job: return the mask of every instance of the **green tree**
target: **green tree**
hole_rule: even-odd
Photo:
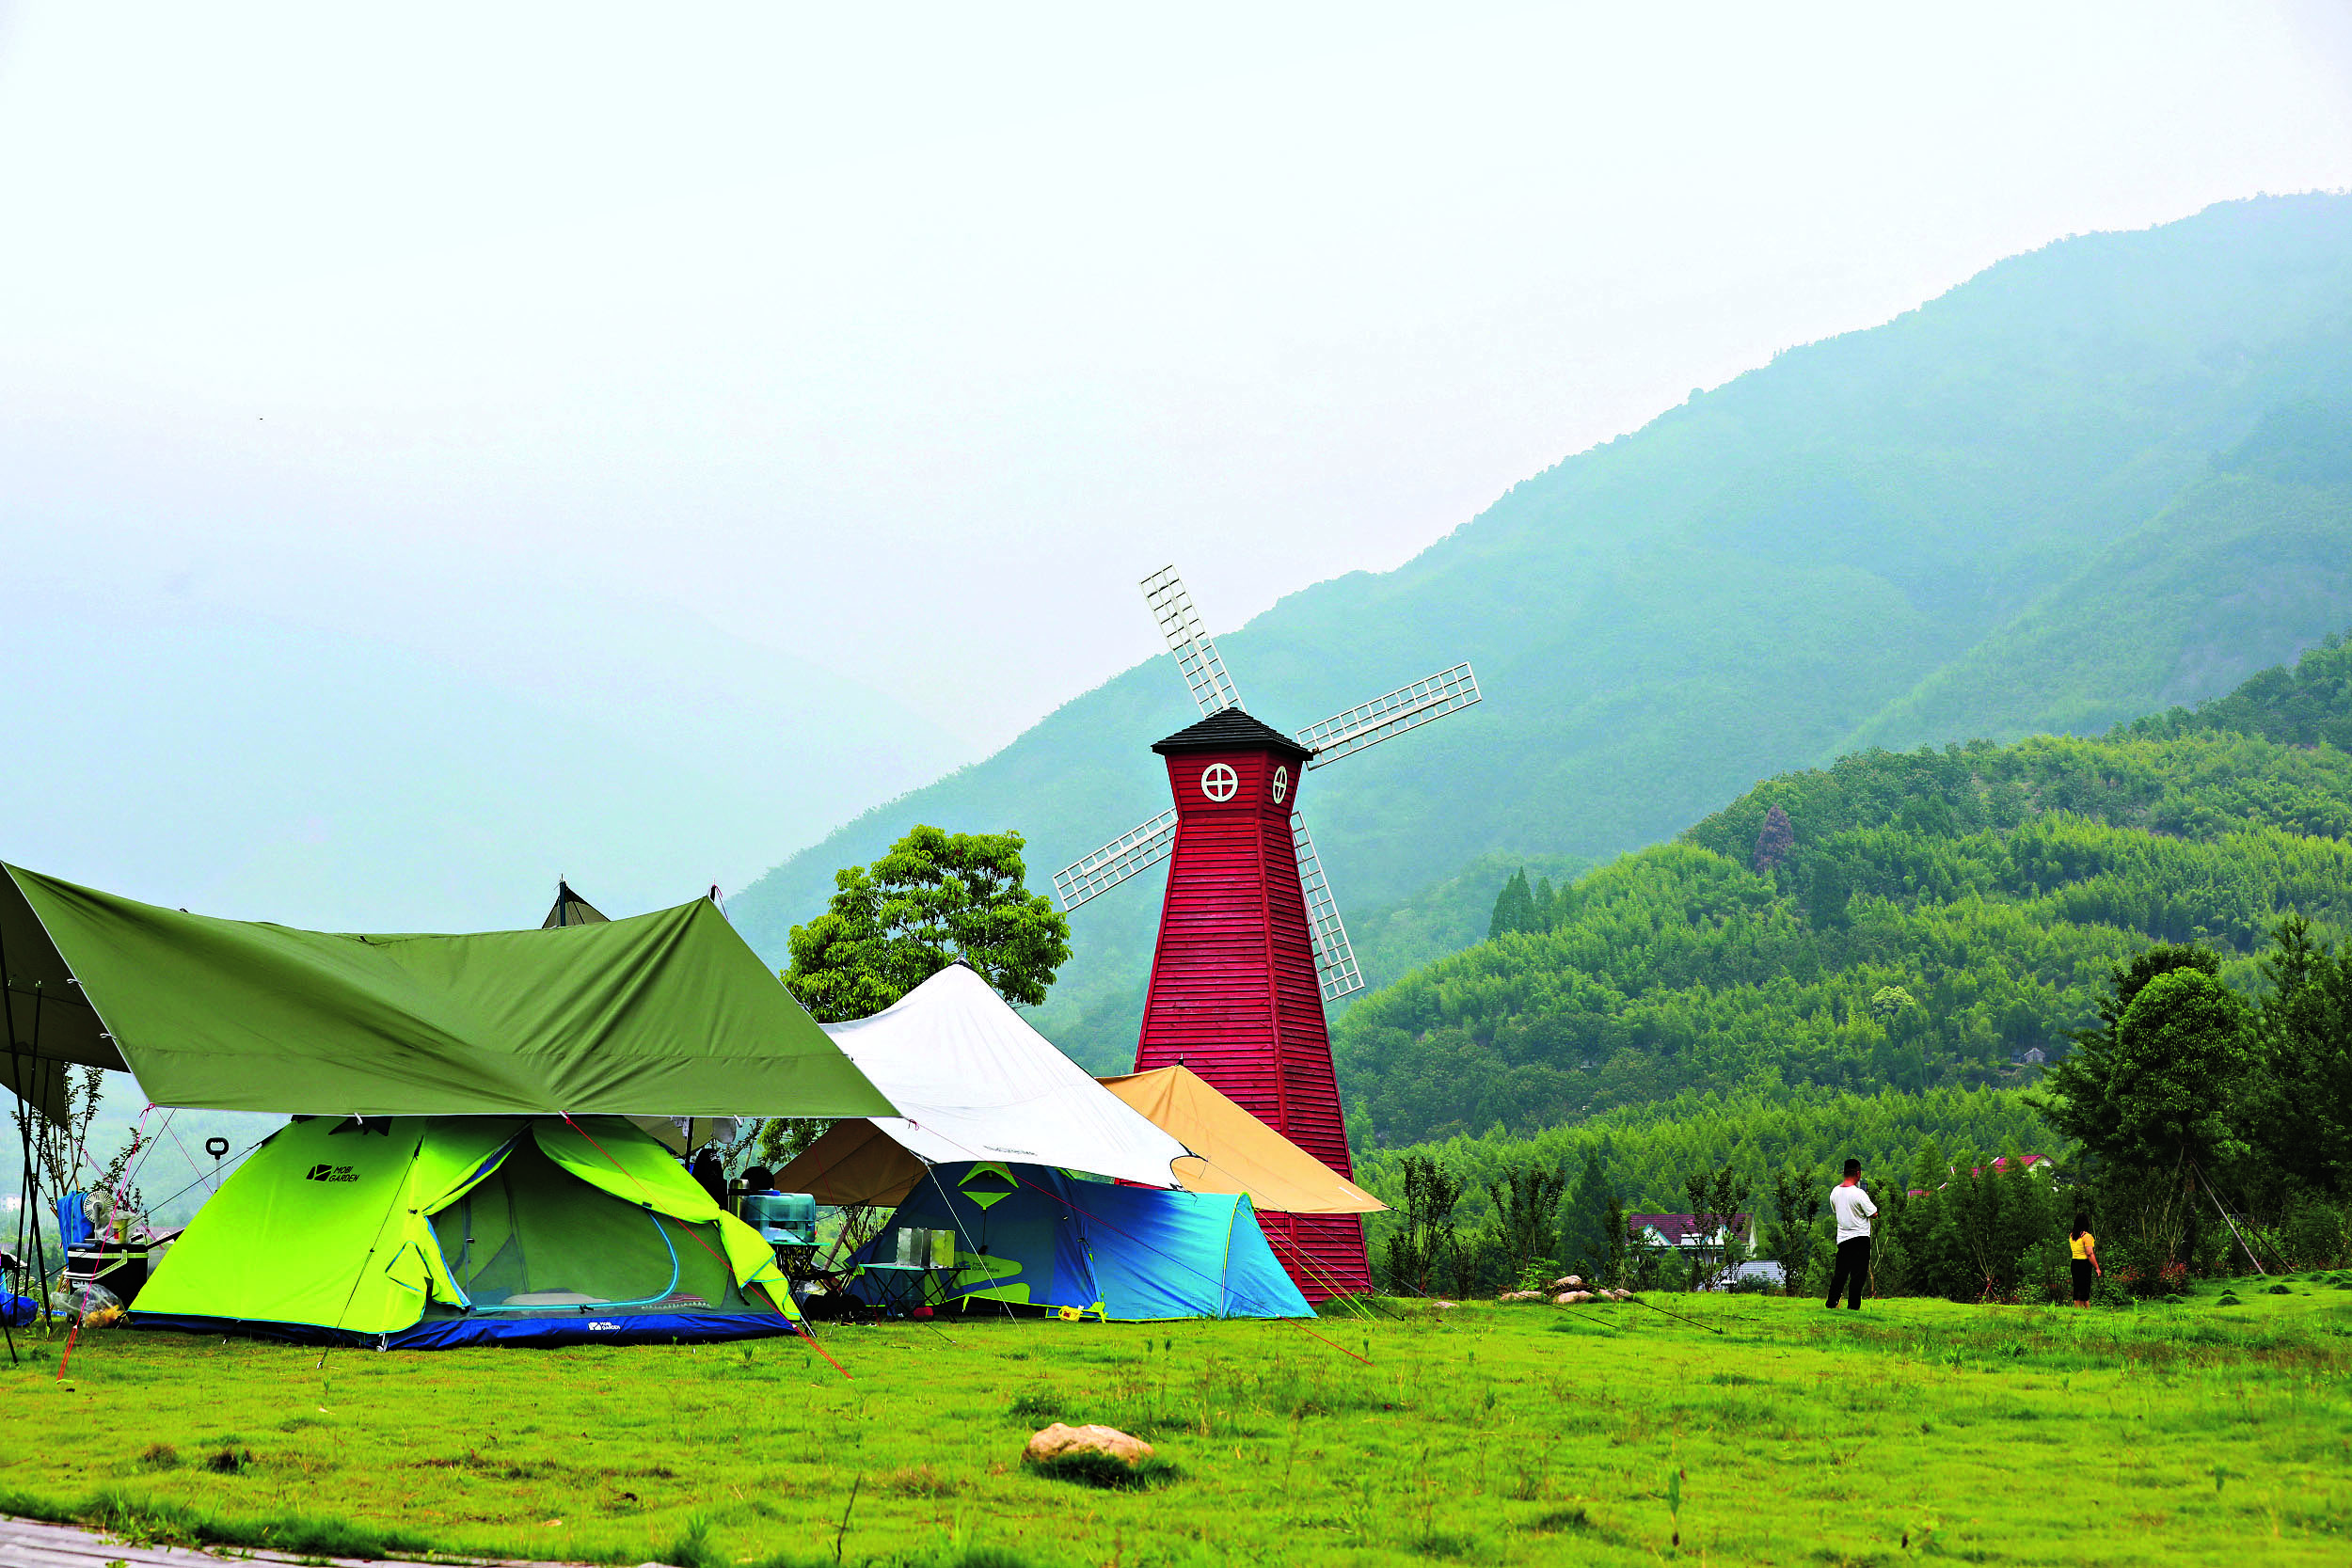
[[[2261,1056],[2261,1076],[2249,1128],[2265,1163],[2295,1186],[2337,1198],[2352,1191],[2352,949],[2338,952],[2313,939],[2304,919],[2289,915],[2273,929],[2274,947],[2262,965],[2268,990],[2254,1025]]]
[[[1454,1213],[1464,1185],[1441,1162],[1422,1154],[1406,1154],[1399,1162],[1404,1196],[1400,1226],[1389,1235],[1381,1259],[1391,1291],[1400,1294],[1431,1295],[1439,1270],[1458,1259]]]
[[[1823,1184],[1812,1164],[1786,1166],[1772,1174],[1772,1186],[1775,1221],[1766,1239],[1766,1252],[1783,1267],[1786,1288],[1793,1294],[1803,1288],[1805,1266],[1812,1251],[1825,1202]]]
[[[2047,1069],[2028,1099],[2054,1127],[2104,1154],[2106,1147],[2081,1129],[2097,1129],[2100,1140],[2119,1122],[2121,1111],[2111,1098],[2118,1075],[2119,1027],[2125,1011],[2147,985],[2160,975],[2185,970],[2217,977],[2220,964],[2217,956],[2201,947],[2159,942],[2110,970],[2107,990],[2097,1002],[2098,1026],[2071,1032],[2075,1050]]]
[[[1608,1248],[1603,1279],[1613,1287],[1623,1288],[1629,1284],[1634,1257],[1634,1238],[1627,1212],[1620,1199],[1613,1190],[1607,1199],[1605,1220]]]
[[[2156,974],[2141,983],[2116,1019],[2107,1039],[2068,1057],[2045,1082],[2056,1080],[2057,1095],[2044,1105],[2049,1121],[2095,1153],[2130,1168],[2167,1168],[2187,1159],[2208,1171],[2246,1149],[2234,1124],[2244,1107],[2255,1057],[2251,1012],[2242,998],[2203,966],[2185,965]]]
[[[1726,1272],[1743,1248],[1735,1232],[1739,1222],[1746,1217],[1745,1207],[1754,1186],[1750,1177],[1727,1161],[1721,1168],[1687,1176],[1684,1184],[1698,1242],[1693,1253],[1691,1288],[1696,1290]]]
[[[1488,1185],[1494,1206],[1498,1243],[1505,1277],[1517,1289],[1536,1288],[1557,1271],[1554,1250],[1558,1233],[1558,1215],[1567,1182],[1565,1170],[1534,1163],[1509,1170],[1502,1179]],[[1533,1274],[1544,1275],[1544,1281],[1530,1278]]]
[[[1490,939],[1513,932],[1530,932],[1541,929],[1534,896],[1523,867],[1507,879],[1498,895],[1491,916],[1488,934]]]
[[[2034,1249],[2058,1229],[2057,1210],[2047,1180],[2013,1154],[1997,1160],[1966,1156],[1935,1198],[1967,1268],[1963,1282],[1944,1281],[1946,1291],[1958,1299],[1998,1300],[2013,1296],[2026,1282]]]
[[[1623,1243],[1621,1211],[1614,1209],[1615,1194],[1605,1173],[1597,1148],[1586,1148],[1581,1170],[1562,1207],[1563,1222],[1560,1236],[1560,1259],[1567,1270],[1597,1281],[1612,1278],[1611,1260]]]
[[[961,958],[1011,1003],[1041,1005],[1060,965],[1070,958],[1069,924],[1045,896],[1026,892],[1021,833],[953,834],[918,824],[871,865],[842,869],[826,912],[789,932],[790,967],[781,975],[788,990],[823,1023],[867,1017],[891,1006],[930,976]]]
[[[1830,860],[1815,863],[1804,884],[1804,907],[1808,924],[1818,931],[1842,930],[1850,925],[1850,906],[1852,890],[1842,867]]]

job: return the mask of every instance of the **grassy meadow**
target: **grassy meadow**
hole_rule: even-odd
[[[2344,1562],[2352,1552],[2352,1275],[2201,1291],[2182,1304],[2084,1311],[1890,1300],[1853,1313],[1776,1297],[1651,1295],[1650,1306],[1407,1306],[1313,1322],[1136,1325],[989,1321],[831,1329],[824,1341],[850,1379],[795,1339],[707,1348],[331,1352],[119,1330],[84,1338],[59,1380],[57,1341],[34,1337],[25,1365],[0,1374],[0,1511],[100,1523],[131,1539],[182,1539],[343,1554],[437,1552],[626,1562],[1018,1565],[1476,1562],[1894,1563],[1918,1559],[2009,1563]],[[1149,1437],[1172,1470],[1144,1490],[1100,1490],[1024,1471],[1026,1434],[1054,1418],[1104,1421]]]

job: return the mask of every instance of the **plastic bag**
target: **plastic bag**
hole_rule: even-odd
[[[60,1285],[52,1291],[49,1302],[52,1312],[92,1327],[103,1327],[119,1320],[126,1314],[122,1303],[107,1287],[93,1282],[85,1284],[70,1283]]]

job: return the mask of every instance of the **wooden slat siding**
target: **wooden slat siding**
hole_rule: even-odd
[[[1353,1175],[1290,823],[1305,771],[1296,761],[1265,751],[1183,752],[1166,757],[1178,819],[1136,1069],[1141,1071],[1182,1063],[1344,1177]],[[1310,1301],[1371,1287],[1359,1222],[1351,1216],[1319,1217],[1260,1216],[1286,1267]],[[1213,802],[1200,788],[1203,772],[1218,762],[1233,768],[1238,786],[1230,801]],[[1270,784],[1278,766],[1291,771],[1285,799],[1273,801]]]

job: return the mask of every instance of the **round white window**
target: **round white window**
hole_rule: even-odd
[[[1237,790],[1237,776],[1232,766],[1217,762],[1205,768],[1200,778],[1200,787],[1205,797],[1214,801],[1223,802],[1232,799]]]
[[[1271,797],[1274,803],[1279,804],[1285,800],[1289,783],[1287,767],[1277,768],[1273,778],[1271,787]]]

